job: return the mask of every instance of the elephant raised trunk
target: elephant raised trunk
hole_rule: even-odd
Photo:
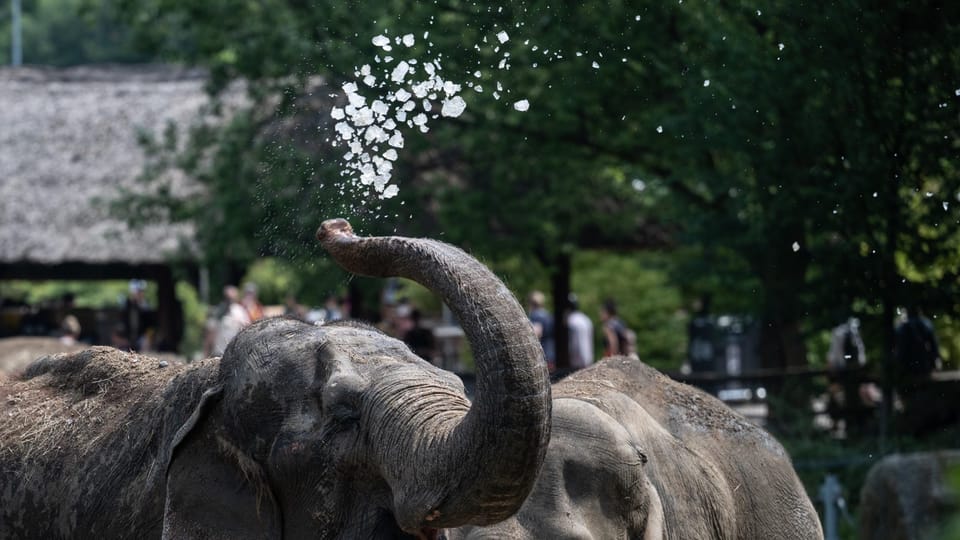
[[[477,373],[476,399],[466,414],[444,415],[431,420],[441,425],[427,441],[415,430],[409,430],[400,437],[405,451],[383,450],[382,466],[393,491],[396,520],[407,531],[458,526],[467,523],[482,525],[500,521],[516,513],[531,490],[543,461],[550,435],[551,394],[543,352],[523,310],[510,291],[487,268],[456,247],[432,240],[394,237],[357,237],[344,219],[325,220],[316,236],[341,266],[354,273],[374,277],[397,276],[412,279],[434,291],[454,311],[474,351]],[[412,454],[413,462],[405,461]]]

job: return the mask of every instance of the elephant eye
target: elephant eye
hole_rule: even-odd
[[[360,411],[353,403],[347,402],[339,402],[328,407],[325,412],[329,419],[336,425],[342,428],[350,427],[358,423],[360,419]]]

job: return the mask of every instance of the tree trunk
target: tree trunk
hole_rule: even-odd
[[[183,335],[183,317],[182,306],[176,296],[175,283],[171,269],[167,266],[162,268],[156,277],[158,289],[158,301],[157,310],[158,316],[156,337],[159,350],[167,352],[175,351]]]
[[[566,323],[567,301],[570,293],[571,271],[571,255],[563,253],[557,256],[555,263],[551,271],[551,292],[553,300],[553,308],[556,370],[566,370],[570,368],[569,342],[569,329]]]
[[[898,188],[900,183],[895,179],[892,184],[884,193],[887,219],[884,231],[885,241],[883,245],[881,279],[879,286],[882,307],[883,341],[884,349],[881,359],[881,378],[882,400],[879,431],[880,452],[887,452],[893,417],[895,328],[897,303],[900,298],[899,290],[901,282],[895,258],[901,226],[901,212]],[[900,175],[894,174],[894,179]]]

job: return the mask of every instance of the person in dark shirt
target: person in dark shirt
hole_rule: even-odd
[[[918,307],[912,306],[907,308],[907,319],[897,326],[895,333],[895,349],[898,368],[906,375],[912,377],[924,377],[940,367],[941,361],[938,342],[932,322],[924,316]]]
[[[539,291],[532,291],[528,298],[528,316],[543,349],[548,367],[552,370],[555,365],[554,328],[554,321],[552,316],[545,306],[545,297],[543,293]]]
[[[604,341],[604,357],[622,355],[635,355],[635,335],[618,316],[616,303],[611,299],[607,299],[602,306],[600,312],[600,317],[602,322]]]
[[[411,321],[411,326],[404,336],[403,340],[414,353],[426,360],[432,362],[434,355],[435,342],[433,333],[431,329],[426,328],[421,325],[421,313],[419,309],[413,308],[409,314]]]

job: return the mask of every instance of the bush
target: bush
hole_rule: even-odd
[[[179,349],[180,354],[188,359],[193,359],[202,355],[206,319],[208,310],[208,306],[200,301],[197,291],[190,283],[183,281],[178,281],[175,286],[176,295],[183,308],[184,332]]]

